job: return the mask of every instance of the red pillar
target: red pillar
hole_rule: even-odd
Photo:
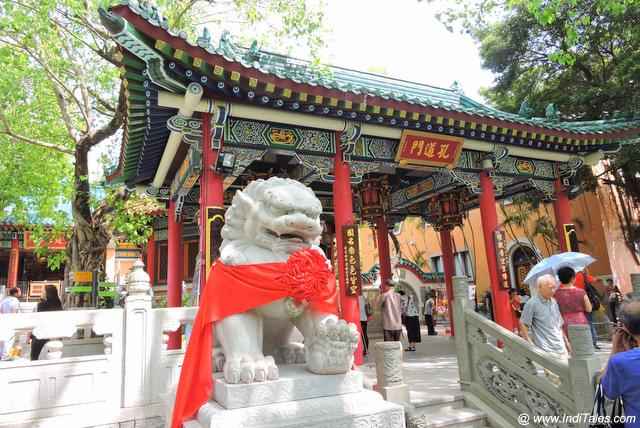
[[[442,258],[445,281],[448,306],[448,315],[452,337],[454,336],[453,309],[453,299],[454,299],[452,279],[455,273],[454,262],[454,253],[453,253],[451,232],[448,228],[440,231],[440,235],[442,254]]]
[[[168,307],[180,307],[182,296],[183,260],[182,224],[176,219],[175,212],[175,201],[170,199],[168,213],[168,259],[167,282],[167,299]],[[181,328],[177,331],[169,335],[168,349],[181,349]]]
[[[392,278],[390,254],[389,248],[388,229],[386,222],[383,216],[381,216],[376,219],[376,226],[378,246],[379,256],[380,275],[381,285],[381,292],[385,292],[388,288],[388,281]]]
[[[203,166],[200,178],[200,211],[199,215],[200,239],[199,245],[201,265],[200,268],[200,295],[202,295],[208,274],[208,267],[212,264],[213,260],[207,260],[207,244],[209,244],[209,252],[213,251],[210,246],[214,244],[219,247],[220,243],[213,243],[211,239],[211,231],[212,212],[207,208],[217,208],[224,209],[224,177],[214,171],[218,156],[219,150],[214,150],[211,146],[211,114],[203,114],[202,121],[203,127],[202,158]],[[215,258],[213,255],[209,258]]]
[[[10,256],[9,261],[8,269],[7,288],[13,288],[17,286],[19,266],[19,242],[17,238],[13,238],[11,242]]]
[[[553,203],[556,222],[556,231],[561,253],[568,251],[566,239],[565,240],[564,224],[568,224],[571,223],[571,215],[570,204],[568,196],[560,179],[556,179],[554,185],[556,198]]]
[[[156,252],[155,237],[153,232],[148,240],[147,245],[146,264],[147,272],[149,276],[151,286],[153,287],[155,282],[156,264]]]
[[[347,295],[347,289],[344,268],[345,262],[345,258],[342,234],[342,226],[354,223],[353,213],[352,192],[350,180],[350,168],[348,164],[343,161],[342,156],[341,149],[339,145],[339,134],[336,134],[336,152],[334,160],[334,172],[335,180],[333,184],[333,197],[336,235],[336,242],[338,258],[338,274],[340,290],[340,299],[341,315],[343,319],[356,325],[359,331],[361,330],[360,325],[359,303],[357,295]],[[359,342],[355,357],[355,364],[360,366],[363,362],[363,352],[362,343]]]
[[[508,290],[500,287],[499,273],[496,256],[494,233],[498,226],[498,220],[497,216],[495,194],[492,180],[487,171],[481,171],[480,176],[481,195],[479,195],[481,218],[487,259],[490,284],[493,297],[493,302],[495,321],[500,325],[511,331],[513,330],[513,318],[509,302]]]

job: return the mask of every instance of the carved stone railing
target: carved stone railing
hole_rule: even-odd
[[[133,420],[165,417],[162,399],[177,381],[185,349],[167,350],[165,338],[167,333],[193,321],[198,307],[153,309],[148,275],[144,271],[142,262],[136,262],[128,278],[127,291],[124,308],[97,310],[68,310],[52,312],[8,314],[0,315],[1,338],[12,334],[23,337],[22,342],[26,344],[26,337],[32,334],[41,339],[50,339],[38,361],[30,361],[28,355],[16,360],[0,362],[0,389],[3,398],[0,402],[0,425],[47,418],[58,418],[49,426],[77,426],[62,419],[70,415],[91,414],[93,425],[110,425]],[[87,352],[67,352],[70,342]],[[78,330],[84,330],[83,339],[76,338]],[[92,332],[98,337],[90,337]]]
[[[526,413],[530,418],[531,426],[537,426],[534,422],[534,415],[576,415],[590,412],[593,402],[595,376],[600,367],[600,362],[594,353],[588,326],[569,326],[569,334],[574,352],[568,361],[557,359],[504,328],[474,312],[468,297],[466,277],[454,277],[454,310],[455,336],[461,385],[466,399],[486,412],[494,426],[519,426],[518,416]],[[571,425],[552,425],[548,427],[562,427]]]

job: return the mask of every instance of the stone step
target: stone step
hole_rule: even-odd
[[[446,410],[451,411],[464,407],[464,398],[462,392],[458,394],[442,394],[438,395],[430,394],[425,394],[415,391],[410,391],[411,403],[414,407],[424,413],[432,413]]]
[[[487,425],[487,420],[484,412],[474,409],[464,407],[452,409],[446,409],[438,410],[433,412],[426,408],[416,409],[416,414],[422,413],[423,418],[421,424],[414,424],[414,426],[422,428],[485,428]]]

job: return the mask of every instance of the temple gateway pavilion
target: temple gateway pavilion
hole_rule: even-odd
[[[290,177],[309,185],[323,202],[327,243],[336,242],[332,252],[340,284],[342,317],[359,325],[358,292],[360,275],[353,275],[356,259],[345,257],[347,226],[364,220],[375,226],[379,249],[381,281],[383,288],[391,275],[387,227],[410,215],[423,217],[440,232],[448,296],[451,300],[452,254],[450,230],[461,223],[468,209],[479,207],[497,323],[511,329],[513,321],[508,304],[508,284],[501,264],[504,240],[497,222],[496,200],[533,191],[553,201],[561,249],[568,249],[571,224],[569,199],[579,187],[575,172],[583,165],[592,165],[640,135],[640,120],[622,119],[582,122],[563,122],[552,104],[543,118],[532,117],[525,104],[518,115],[502,112],[471,100],[456,89],[446,89],[335,67],[319,71],[304,61],[262,51],[254,43],[249,49],[236,45],[227,33],[214,43],[206,29],[194,44],[183,33],[169,28],[156,9],[130,1],[100,11],[102,21],[119,44],[128,109],[119,164],[109,179],[143,190],[168,203],[167,227],[155,237],[167,241],[167,282],[169,306],[179,306],[183,272],[191,261],[183,249],[197,246],[204,259],[200,282],[216,256],[224,210],[235,191],[254,179],[275,176]],[[185,238],[195,243],[185,247]]]

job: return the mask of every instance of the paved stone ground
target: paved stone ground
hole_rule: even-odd
[[[461,397],[457,360],[455,353],[455,345],[452,338],[444,335],[444,325],[438,329],[440,336],[427,336],[425,327],[422,331],[422,342],[418,344],[416,352],[404,352],[403,359],[403,371],[405,383],[409,385],[412,402],[435,399],[441,397]],[[365,375],[365,386],[372,387],[376,382],[375,364],[373,354],[365,356],[365,363],[361,368]],[[611,343],[603,340],[598,343],[602,350],[595,352],[601,360],[604,368],[611,349]],[[370,338],[371,348],[375,342],[383,339],[380,338]]]

